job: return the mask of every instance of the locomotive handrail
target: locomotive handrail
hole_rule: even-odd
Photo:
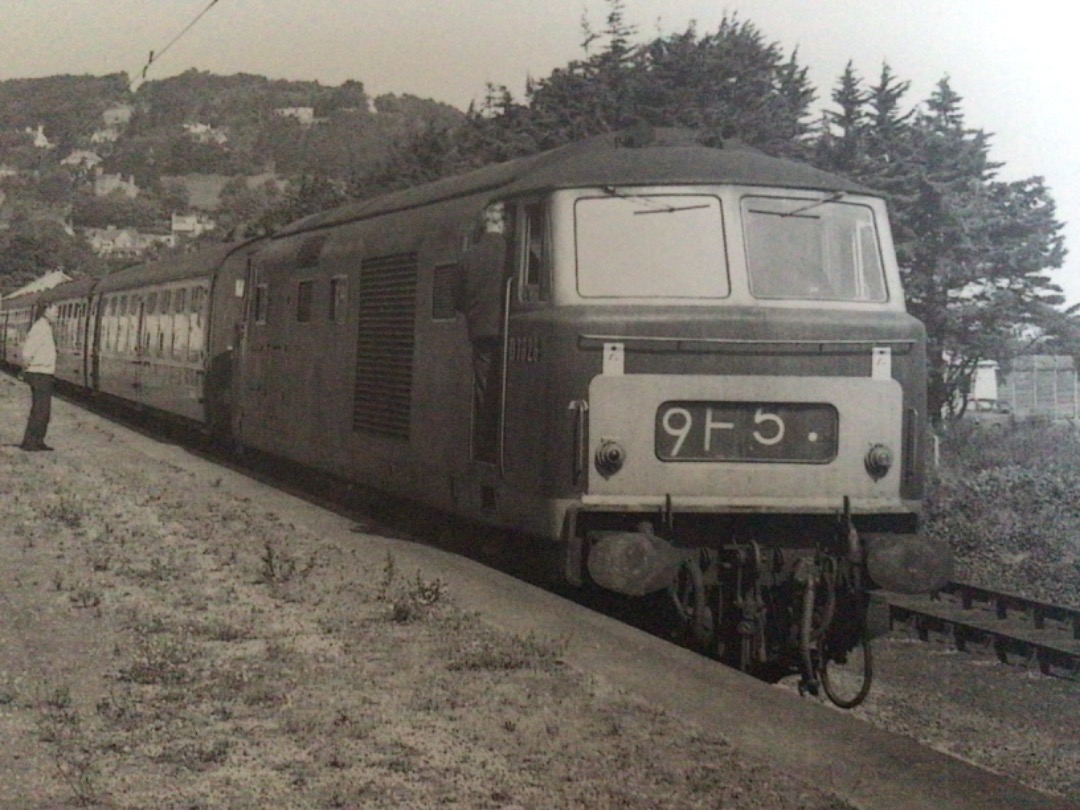
[[[595,342],[598,346],[607,342],[635,342],[677,344],[753,345],[812,346],[898,346],[911,347],[917,342],[913,339],[800,339],[750,338],[693,338],[665,336],[581,334],[578,341],[587,344]]]

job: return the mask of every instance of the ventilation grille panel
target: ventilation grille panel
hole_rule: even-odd
[[[367,259],[362,262],[359,285],[358,336],[353,415],[353,431],[404,439],[408,440],[411,415],[413,358],[415,340],[415,314],[418,264],[415,252]]]

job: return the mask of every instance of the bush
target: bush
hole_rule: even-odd
[[[1080,434],[1070,427],[1022,424],[1006,431],[979,429],[961,423],[952,427],[941,443],[941,467],[931,473],[927,511],[927,532],[948,541],[957,557],[960,578],[988,587],[1013,591],[1049,601],[1080,605]]]

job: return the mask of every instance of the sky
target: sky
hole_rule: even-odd
[[[370,95],[407,93],[464,107],[483,97],[487,83],[506,85],[520,99],[527,77],[542,77],[582,55],[582,20],[601,30],[609,5],[599,0],[215,0],[0,0],[0,79],[125,72],[139,77],[152,49],[156,55],[146,78],[161,79],[193,68],[221,75],[244,73],[336,85],[350,79],[361,81]],[[848,61],[872,85],[886,62],[898,79],[912,82],[906,101],[910,106],[925,100],[944,76],[962,99],[967,125],[993,134],[991,158],[1005,164],[998,177],[1007,181],[1042,175],[1052,193],[1070,252],[1062,269],[1053,275],[1070,304],[1080,303],[1080,148],[1080,82],[1075,81],[1075,34],[1060,13],[1062,4],[1048,0],[737,0],[623,0],[626,20],[637,27],[639,41],[686,30],[693,21],[701,34],[715,31],[725,14],[754,24],[765,38],[807,67],[821,105],[829,106],[829,96]]]

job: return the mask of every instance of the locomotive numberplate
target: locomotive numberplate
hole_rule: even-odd
[[[661,461],[726,461],[826,463],[836,457],[840,417],[835,407],[820,403],[715,402],[677,401],[663,403],[656,412],[655,453]]]

